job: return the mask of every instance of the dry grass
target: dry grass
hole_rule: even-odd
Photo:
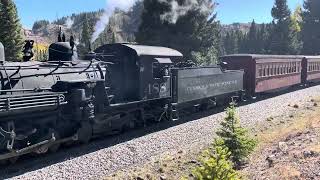
[[[299,179],[300,175],[301,177],[301,172],[299,171],[295,168],[291,166],[287,165],[286,166],[282,166],[276,167],[274,168],[277,169],[277,173],[278,173],[282,180],[288,180]]]
[[[293,115],[289,116],[293,119],[288,123],[285,123],[281,125],[277,125],[276,128],[271,128],[258,134],[257,137],[259,143],[259,147],[272,143],[276,140],[279,140],[284,138],[292,134],[304,131],[307,129],[314,128],[320,128],[320,109],[319,107],[315,107],[312,111],[308,111],[307,113],[298,113],[298,114],[294,116]]]
[[[290,135],[305,131],[311,128],[320,128],[320,106],[315,106],[308,108],[300,107],[296,105],[300,108],[296,108],[296,113],[287,117],[269,117],[266,122],[261,123],[254,127],[254,131],[257,132],[256,137],[259,143],[258,147],[251,157],[251,162],[258,161],[260,154],[264,148],[270,145],[283,140]],[[121,171],[105,179],[139,179],[139,178],[147,180],[159,179],[163,176],[168,180],[184,179],[193,179],[189,176],[191,171],[197,164],[196,160],[197,160],[203,149],[207,147],[196,148],[187,152],[178,151],[158,157],[146,164],[134,169]],[[292,166],[288,165],[284,165],[282,166],[277,166],[273,167],[276,173],[273,175],[279,176],[283,179],[297,179],[302,174]],[[318,144],[308,148],[308,149],[316,152],[320,152],[320,144]],[[320,98],[312,99],[312,103],[320,104]],[[246,174],[239,172],[245,179]],[[257,129],[261,129],[263,131],[258,131]],[[265,128],[267,123],[267,128]]]

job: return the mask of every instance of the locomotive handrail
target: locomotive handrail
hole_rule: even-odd
[[[30,92],[45,91],[49,91],[53,89],[50,88],[42,88],[38,89],[18,89],[4,90],[0,90],[0,92]]]
[[[14,78],[10,78],[15,80],[17,79],[18,81],[18,79],[31,77],[38,76],[44,76],[48,74],[49,73],[44,73],[40,74],[35,74],[23,76],[18,77]],[[68,74],[72,74],[76,73],[80,74],[85,72],[79,71],[73,71],[71,72],[64,72],[54,73],[51,75],[55,75]],[[88,71],[84,71],[87,72],[97,72],[93,70],[86,70]]]

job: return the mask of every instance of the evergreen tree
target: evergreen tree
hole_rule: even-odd
[[[177,17],[174,22],[172,19],[165,18],[167,14],[174,13],[179,14],[179,12],[171,12],[176,10],[170,6],[175,1],[179,9],[186,10],[185,6],[188,1],[186,0],[165,0],[161,1],[157,0],[144,0],[144,10],[142,14],[142,21],[137,34],[136,35],[136,42],[143,44],[171,47],[180,51],[185,55],[185,57],[193,60],[199,64],[211,64],[216,63],[220,39],[219,34],[219,24],[216,20],[216,15],[211,16],[214,10],[214,6],[211,0],[196,0],[197,2],[186,12]]]
[[[320,52],[320,1],[318,0],[305,0],[304,3],[304,9],[302,13],[302,33],[303,49],[303,53],[313,55],[318,54],[319,56]]]
[[[275,4],[271,12],[274,19],[274,25],[272,34],[271,39],[272,42],[271,47],[271,53],[276,54],[295,54],[299,53],[299,48],[298,50],[299,45],[297,45],[298,41],[298,38],[297,33],[294,29],[290,28],[292,27],[291,17],[291,13],[287,4],[287,0],[275,0]]]
[[[20,58],[22,57],[22,50],[23,42],[21,32],[21,25],[18,17],[17,10],[16,6],[12,0],[0,0],[0,40],[4,45],[5,46],[6,58],[7,61],[15,61]]]
[[[265,52],[265,43],[266,39],[265,35],[266,31],[266,27],[265,24],[261,24],[260,27],[257,32],[256,46],[257,50],[255,53],[264,54]]]
[[[228,149],[224,144],[222,140],[223,139],[216,139],[214,143],[212,148],[205,152],[204,156],[201,160],[201,166],[194,169],[193,174],[195,177],[195,179],[202,180],[234,180],[239,179],[239,178],[236,172],[233,168],[233,165],[229,158],[231,154]]]
[[[247,43],[248,53],[258,53],[258,43],[257,41],[258,29],[257,29],[255,21],[253,20],[251,24],[250,29],[248,35]]]
[[[91,41],[92,29],[89,24],[88,19],[86,14],[84,17],[84,19],[82,29],[80,43],[77,47],[78,52],[80,55],[84,55],[89,52],[89,48],[93,48],[91,46]]]
[[[227,115],[223,122],[221,122],[221,128],[217,133],[217,134],[222,140],[224,145],[228,148],[231,153],[231,160],[235,163],[235,167],[241,165],[248,156],[253,150],[255,148],[256,144],[255,140],[251,139],[248,135],[248,134],[247,130],[240,125],[239,119],[236,114],[235,105],[231,103],[231,106],[227,109],[226,113]]]
[[[91,36],[92,32],[90,32],[90,29],[87,17],[85,16],[84,22],[83,24],[81,37],[81,41],[87,49],[88,47],[89,49],[91,42]]]

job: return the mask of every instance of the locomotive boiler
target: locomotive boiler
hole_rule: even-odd
[[[84,61],[77,58],[76,48],[72,46],[73,42],[59,42],[52,44],[49,48],[49,60],[45,62],[30,61],[32,54],[33,41],[26,41],[24,62],[6,62],[3,44],[0,45],[0,149],[0,160],[8,159],[14,162],[21,155],[33,152],[41,154],[47,152],[48,150],[53,151],[57,150],[60,143],[72,140],[77,140],[86,141],[86,137],[81,137],[79,132],[84,131],[84,123],[88,122],[94,113],[94,108],[91,106],[93,93],[92,89],[104,83],[106,65],[95,60]]]

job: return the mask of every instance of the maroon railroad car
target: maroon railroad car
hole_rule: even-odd
[[[248,95],[255,96],[256,93],[258,93],[281,89],[302,83],[302,64],[303,56],[274,55],[266,55],[244,54],[238,54],[236,55],[232,55],[224,56],[220,58],[221,62],[225,62],[227,70],[238,70],[242,69],[245,71],[244,80],[244,87]]]
[[[303,75],[302,79],[304,83],[313,82],[319,82],[320,80],[320,56],[305,56],[302,63],[303,71]]]

